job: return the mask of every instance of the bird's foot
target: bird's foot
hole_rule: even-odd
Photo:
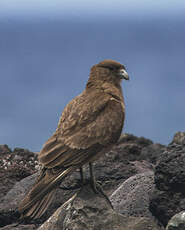
[[[66,190],[76,190],[81,188],[81,185],[77,184],[76,185],[68,187],[63,186],[59,186],[59,189]]]
[[[83,182],[81,180],[77,181],[78,182],[74,185],[69,187],[63,186],[58,187],[63,190],[76,190],[81,189],[86,183],[87,185],[87,181],[82,180],[84,181]]]
[[[91,181],[91,185],[93,190],[96,194],[100,194],[101,195],[105,198],[112,208],[113,209],[112,203],[111,202],[108,197],[103,190],[102,186],[96,181]]]

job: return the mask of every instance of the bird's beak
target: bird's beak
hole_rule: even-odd
[[[126,70],[122,69],[121,69],[119,73],[119,74],[122,79],[129,80],[129,76]]]

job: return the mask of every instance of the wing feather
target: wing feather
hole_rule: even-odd
[[[45,144],[39,155],[40,162],[45,166],[49,168],[58,167],[68,167],[72,165],[76,165],[80,164],[90,158],[98,152],[105,146],[110,142],[116,141],[119,137],[123,124],[124,116],[124,112],[121,103],[118,101],[112,100],[112,96],[104,93],[98,93],[93,91],[93,93],[84,93],[74,99],[68,104],[64,110],[55,133]],[[97,97],[99,98],[97,101]]]

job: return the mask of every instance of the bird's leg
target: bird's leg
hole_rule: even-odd
[[[103,195],[103,196],[108,202],[112,208],[113,209],[112,203],[111,202],[108,197],[104,192],[102,188],[99,183],[96,182],[95,176],[93,170],[93,166],[91,162],[89,163],[90,175],[91,185],[93,189],[93,190],[95,193],[99,193],[99,194]]]
[[[85,182],[83,173],[83,169],[84,168],[80,167],[80,171],[81,183],[82,187],[83,186]]]
[[[85,181],[84,180],[83,169],[84,168],[80,167],[80,184],[77,183],[76,185],[69,187],[65,187],[61,186],[58,188],[65,190],[75,190],[80,188],[84,185]]]
[[[91,162],[89,163],[90,175],[90,179],[91,185],[93,189],[94,192],[97,193],[98,193],[97,187],[97,183],[95,178],[93,170],[93,166]]]

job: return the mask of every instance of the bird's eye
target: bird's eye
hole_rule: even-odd
[[[109,65],[109,66],[104,67],[110,70],[113,71],[116,69],[114,66]]]
[[[111,70],[114,70],[115,68],[111,66],[107,67]]]
[[[115,71],[115,67],[110,65],[99,65],[99,67],[102,67],[113,71],[114,69]]]

